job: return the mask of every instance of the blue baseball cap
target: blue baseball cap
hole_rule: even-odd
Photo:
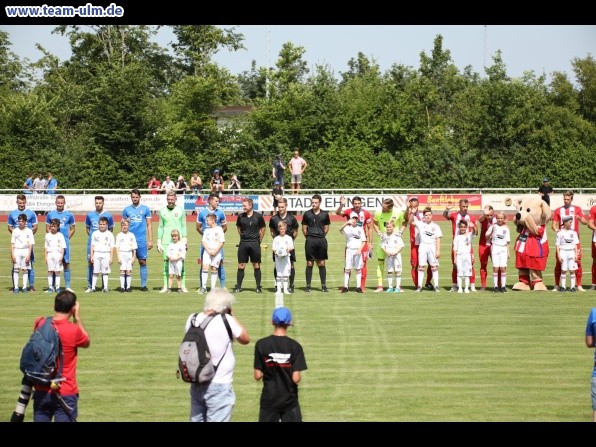
[[[280,307],[275,309],[272,315],[272,320],[273,324],[278,325],[292,325],[292,317],[291,313],[289,309],[285,307]]]
[[[545,178],[544,177],[543,182],[549,182],[550,181],[549,178]]]
[[[279,185],[282,183],[278,180],[275,180],[274,183],[274,185]]]

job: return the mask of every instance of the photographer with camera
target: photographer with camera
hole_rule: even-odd
[[[284,163],[282,154],[278,154],[273,164],[272,174],[273,180],[279,183],[283,189],[284,186],[284,174],[287,166]]]
[[[198,314],[193,323],[198,326],[208,316],[214,314],[222,314],[222,318],[214,318],[205,329],[205,337],[215,364],[219,364],[215,376],[211,381],[202,383],[190,383],[190,422],[230,422],[232,413],[235,403],[235,394],[233,388],[233,376],[235,365],[235,358],[233,350],[230,346],[231,342],[223,318],[226,318],[230,326],[233,337],[241,344],[246,345],[251,341],[247,330],[233,314],[232,306],[235,302],[235,296],[223,288],[213,288],[205,297],[203,312]],[[193,321],[194,314],[190,314],[185,326],[186,333]]]

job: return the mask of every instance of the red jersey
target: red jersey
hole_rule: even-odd
[[[577,232],[579,237],[580,218],[585,217],[582,210],[579,206],[570,205],[568,208],[562,207],[556,209],[553,216],[553,221],[559,223],[559,228],[563,228],[563,223],[562,218],[564,217],[571,216],[573,219],[571,228]]]
[[[372,220],[370,212],[366,210],[361,208],[359,212],[355,212],[353,208],[348,208],[343,211],[341,215],[345,216],[348,220],[351,213],[354,212],[358,214],[359,226],[364,227],[371,224]]]
[[[590,209],[589,218],[591,220],[595,222],[596,222],[596,205]],[[592,241],[596,243],[596,230],[593,230],[593,236]]]
[[[470,214],[462,215],[458,212],[455,212],[448,215],[448,219],[452,221],[452,234],[454,237],[457,231],[459,222],[463,220],[467,221],[468,225],[468,231],[473,231],[473,229],[477,224],[476,218]]]
[[[410,226],[410,244],[413,245],[418,245],[420,244],[419,235],[419,231],[417,227],[413,222]],[[416,208],[416,210],[411,212],[412,217],[413,216],[414,220],[421,221],[423,220],[423,212]]]
[[[481,222],[480,223],[480,227],[479,232],[480,230],[479,239],[479,245],[491,245],[490,241],[487,241],[486,237],[486,233],[488,230],[489,225],[495,225],[497,221],[496,217],[493,214],[493,217],[489,219],[490,218],[486,218]]]

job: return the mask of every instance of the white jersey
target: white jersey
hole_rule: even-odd
[[[94,248],[94,252],[108,253],[112,251],[115,245],[115,240],[114,236],[112,232],[106,229],[105,231],[96,230],[92,233],[91,244]]]
[[[433,222],[427,223],[423,221],[414,220],[413,223],[419,231],[420,237],[420,245],[426,244],[430,244],[435,245],[437,239],[443,237],[442,232],[440,228],[437,224]]]
[[[124,253],[124,252],[129,253],[137,249],[138,247],[136,237],[132,232],[129,231],[125,233],[121,232],[116,236],[115,245],[118,251]]]
[[[168,248],[167,253],[168,259],[174,258],[175,259],[185,259],[186,253],[186,246],[180,241],[179,241],[175,243],[173,242],[168,245]]]
[[[577,244],[579,244],[579,240],[578,235],[576,231],[572,229],[566,230],[562,229],[557,232],[556,239],[556,246],[558,246],[560,250],[575,250]]]
[[[471,249],[473,233],[467,232],[464,234],[457,233],[453,239],[453,248],[455,252],[459,255],[466,253],[471,254]]]
[[[18,227],[13,230],[11,237],[11,242],[14,246],[15,249],[27,249],[35,244],[34,236],[32,231],[30,228],[26,227],[22,230]]]
[[[354,226],[348,225],[342,229],[342,233],[346,240],[346,249],[360,250],[363,241],[366,242],[366,237],[364,232],[363,227],[358,226]]]
[[[486,237],[490,236],[490,244],[497,246],[506,246],[511,242],[510,230],[506,224],[500,225],[495,224],[490,226],[486,233]]]
[[[44,240],[45,249],[48,255],[55,254],[63,254],[63,250],[65,250],[66,246],[66,242],[64,237],[62,233],[58,232],[56,233],[46,233]]]
[[[277,254],[277,250],[281,247],[285,247],[288,251],[294,249],[294,245],[292,237],[287,234],[283,236],[279,235],[274,238],[272,245],[272,249],[275,255],[275,268],[277,273],[277,277],[282,278],[290,276],[291,270],[291,260],[289,255],[284,257],[279,257]]]
[[[399,252],[404,247],[404,243],[401,237],[397,235],[394,231],[390,236],[386,232],[381,238],[381,247],[387,251],[391,253],[395,253]]]
[[[210,250],[214,249],[221,244],[225,243],[225,236],[223,230],[221,226],[216,226],[212,228],[210,227],[205,228],[202,238],[202,243]]]

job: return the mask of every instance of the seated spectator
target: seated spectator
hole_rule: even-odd
[[[224,187],[224,180],[222,176],[220,175],[220,171],[217,169],[215,169],[211,178],[210,181],[211,192],[217,194],[221,198]]]
[[[190,179],[191,183],[192,194],[197,196],[201,195],[202,189],[203,184],[202,183],[201,177],[195,172]]]
[[[176,189],[176,184],[172,181],[170,175],[166,176],[165,180],[162,184],[160,190],[161,188],[162,193],[166,193],[166,194],[170,191],[175,191]]]
[[[228,189],[232,190],[232,194],[238,194],[241,187],[241,184],[235,174],[233,174],[230,179]]]
[[[155,175],[153,175],[151,179],[149,181],[147,187],[150,190],[151,194],[159,194],[160,186],[161,185],[159,180],[157,179]]]
[[[176,185],[176,193],[179,194],[183,194],[190,190],[188,183],[187,183],[182,175],[178,176],[178,181]]]
[[[41,172],[37,175],[39,176],[33,180],[33,188],[36,194],[43,194],[47,191],[46,190],[47,183]]]

